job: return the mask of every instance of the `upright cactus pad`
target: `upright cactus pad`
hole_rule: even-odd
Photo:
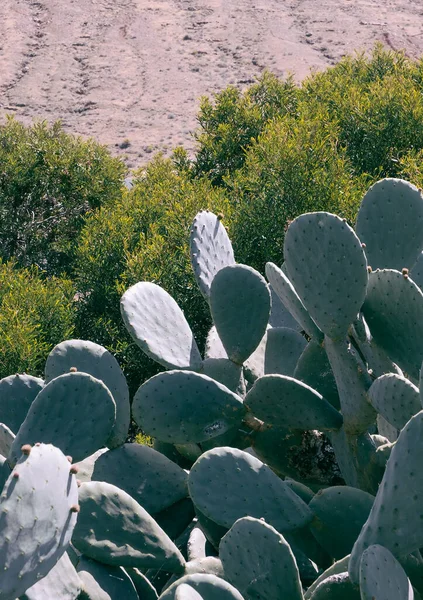
[[[7,457],[9,453],[15,437],[14,433],[7,426],[0,422],[0,455]]]
[[[236,521],[230,530],[221,540],[219,551],[226,577],[242,594],[246,600],[279,600],[284,597],[293,600],[303,600],[302,590],[296,561],[289,545],[281,534],[265,522],[251,517],[246,517]]]
[[[48,383],[53,379],[70,371],[71,368],[76,368],[78,372],[85,372],[102,381],[108,388],[112,394],[116,405],[116,421],[107,444],[111,448],[119,446],[125,442],[130,424],[130,411],[129,392],[125,377],[115,357],[104,347],[96,343],[84,340],[67,340],[55,346],[48,356],[45,367],[45,382]]]
[[[139,282],[127,290],[121,298],[121,313],[126,327],[138,346],[149,356],[168,369],[190,369],[196,371],[201,368],[202,359],[191,330],[182,311],[172,297],[157,284],[146,282]]]
[[[362,600],[414,600],[414,594],[412,586],[404,570],[398,561],[394,557],[389,550],[379,545],[372,545],[363,552],[360,568],[360,588]]]
[[[266,330],[269,318],[271,305],[270,294],[266,281],[256,270],[244,265],[233,265],[221,269],[214,278],[210,290],[210,306],[213,319],[220,339],[230,359],[240,365],[252,354],[259,344]]]
[[[312,533],[320,544],[332,558],[338,560],[349,554],[360,532],[370,513],[374,500],[373,496],[359,489],[346,486],[333,486],[320,491],[314,496],[309,505],[315,516],[310,526]]]
[[[334,339],[343,339],[350,325],[356,317],[365,298],[368,278],[366,257],[359,239],[351,227],[337,216],[323,212],[303,214],[290,224],[285,237],[284,248],[285,262],[289,276],[298,294],[313,320],[326,335]]]
[[[103,482],[82,483],[79,489],[80,514],[72,538],[73,545],[88,557],[113,566],[130,566],[142,568],[162,568],[170,572],[179,573],[183,571],[185,561],[177,548],[149,514],[130,495],[113,485]]]
[[[50,445],[41,444],[28,449],[21,457],[7,481],[0,498],[0,600],[13,600],[21,595],[41,578],[47,575],[66,550],[76,523],[78,504],[78,493],[76,479],[70,471],[71,465],[60,450]]]
[[[223,385],[204,375],[187,371],[170,371],[153,376],[139,388],[134,397],[133,404],[133,417],[144,432],[162,441],[176,444],[197,443],[210,439],[240,425],[246,411],[241,399]]]
[[[421,410],[422,406],[420,400],[419,389],[405,377],[396,374],[390,373],[377,378],[373,383],[368,392],[368,396],[371,403],[375,410],[387,420],[391,425],[397,429],[402,429],[412,416]]]
[[[201,211],[195,217],[191,227],[190,238],[191,263],[197,283],[204,297],[208,299],[210,295],[210,288],[215,275],[222,268],[235,264],[234,254],[231,243],[226,231],[219,218],[211,212],[207,211]]]
[[[307,345],[298,360],[293,376],[296,379],[305,383],[317,391],[338,410],[340,407],[340,403],[338,390],[333,372],[325,349],[319,344],[312,339]]]
[[[246,516],[263,518],[279,531],[288,531],[305,525],[311,520],[311,512],[307,505],[276,475],[258,459],[243,451],[228,447],[220,447],[206,452],[199,458],[191,469],[188,482],[190,494],[195,506],[207,517],[219,525],[230,528],[237,519]]]
[[[349,566],[349,572],[352,580],[358,583],[361,557],[365,549],[374,544],[379,544],[385,547],[393,553],[395,557],[403,557],[423,547],[423,521],[421,517],[421,501],[423,493],[423,473],[421,466],[423,459],[423,410],[410,420],[401,432],[392,450],[369,517],[362,529],[352,551]]]
[[[60,448],[64,453],[70,455],[77,462],[82,460],[106,444],[115,422],[116,412],[116,405],[110,392],[103,382],[85,373],[70,372],[54,379],[42,389],[32,404],[25,420],[17,433],[9,455],[9,462],[13,465],[20,455],[20,449],[23,444],[33,444],[39,441],[53,444]]]
[[[373,337],[377,344],[383,348],[391,359],[404,371],[412,377],[417,380],[423,359],[423,293],[412,280],[396,270],[385,269],[373,272],[370,276],[366,300],[363,306],[363,312]]]
[[[42,379],[25,374],[11,375],[0,380],[0,421],[9,427],[12,432],[16,433],[24,420],[33,401],[44,386],[44,382]]]
[[[411,268],[417,260],[418,255],[423,249],[423,197],[421,191],[415,186],[404,180],[392,178],[387,178],[379,181],[369,188],[363,199],[357,217],[356,230],[361,242],[365,243],[368,261],[373,269],[382,269],[389,268],[401,271],[403,267]]]

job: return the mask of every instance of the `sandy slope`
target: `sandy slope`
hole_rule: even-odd
[[[418,57],[423,54],[423,8],[420,0],[319,0],[0,0],[0,108],[2,113],[13,113],[26,122],[36,119],[61,120],[68,131],[91,136],[108,145],[117,153],[128,155],[129,166],[141,165],[158,149],[166,151],[180,142],[191,148],[190,132],[194,129],[200,96],[218,91],[229,84],[246,87],[265,67],[281,76],[291,70],[299,80],[312,68],[323,69],[354,49],[369,49],[377,39],[396,49],[404,48],[409,56]],[[121,149],[126,140],[130,142],[129,148]]]

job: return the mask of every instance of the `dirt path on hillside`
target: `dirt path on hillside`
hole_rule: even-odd
[[[338,61],[341,56],[356,49],[370,49],[377,39],[395,49],[404,48],[410,57],[420,57],[423,53],[423,8],[420,0],[377,1],[372,0],[222,0],[0,0],[0,112],[13,114],[28,124],[33,119],[62,120],[66,131],[91,136],[110,146],[114,153],[127,156],[130,167],[142,165],[158,150],[168,151],[179,142],[192,149],[191,131],[195,128],[200,96],[218,91],[230,84],[245,87],[265,68],[283,76],[291,70],[299,81],[313,68],[322,69]]]

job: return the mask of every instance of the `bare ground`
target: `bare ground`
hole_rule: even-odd
[[[193,149],[191,133],[195,127],[200,95],[212,95],[230,84],[245,88],[266,68],[282,77],[291,71],[299,81],[313,69],[323,69],[337,62],[344,54],[359,50],[369,50],[378,39],[393,49],[404,49],[409,57],[418,58],[423,54],[423,8],[420,0],[320,0],[129,0],[0,0],[0,112],[15,115],[27,124],[34,119],[61,120],[67,131],[95,138],[111,147],[113,153],[126,156],[129,168],[143,164],[158,150],[168,153],[177,143]]]

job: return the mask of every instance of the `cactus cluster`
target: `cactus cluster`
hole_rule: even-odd
[[[127,290],[121,300],[122,318],[138,346],[167,370],[142,383],[132,401],[132,419],[154,442],[153,448],[126,442],[131,414],[128,390],[121,368],[107,350],[91,342],[70,339],[56,346],[47,359],[44,380],[22,374],[0,380],[0,600],[122,600],[361,600],[409,600],[423,596],[423,376],[423,299],[421,270],[423,245],[423,194],[412,185],[399,179],[385,179],[372,186],[363,199],[355,231],[342,218],[323,212],[303,214],[291,223],[285,235],[284,265],[266,264],[267,279],[246,265],[237,264],[222,219],[209,212],[198,213],[191,228],[191,260],[197,283],[209,306],[213,321],[203,357],[182,311],[165,290],[150,282],[140,282]]]

